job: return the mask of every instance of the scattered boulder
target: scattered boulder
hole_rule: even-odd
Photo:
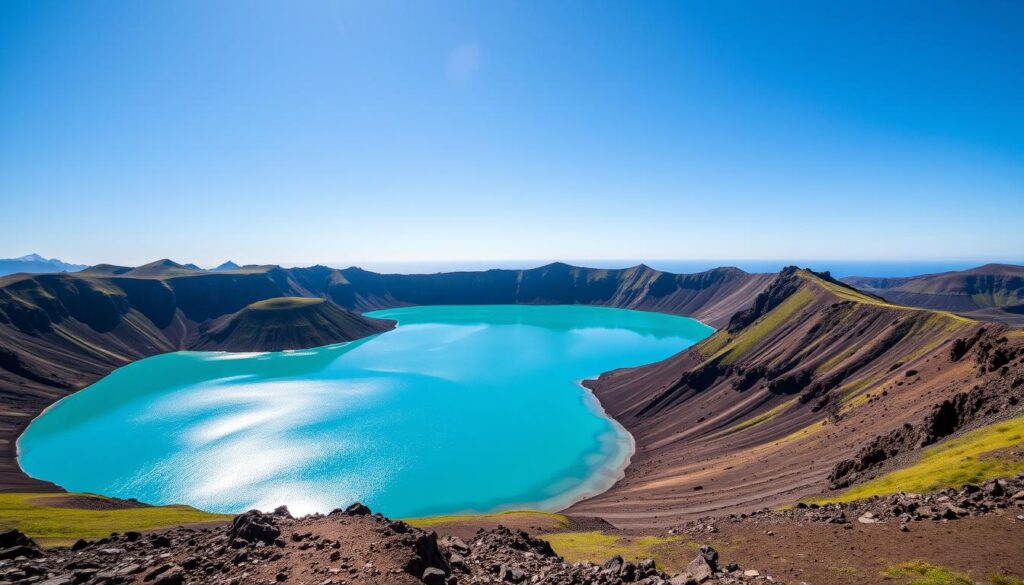
[[[11,529],[0,532],[0,560],[7,559],[16,559],[20,557],[29,558],[36,558],[43,555],[41,550],[33,540],[23,533],[16,529]]]
[[[446,576],[444,572],[434,567],[428,567],[424,572],[421,579],[426,585],[446,585]]]
[[[282,533],[275,523],[273,516],[256,510],[251,510],[234,518],[228,534],[231,540],[238,539],[251,543],[261,542],[265,544],[272,544]]]
[[[369,507],[359,502],[355,502],[345,509],[345,514],[352,516],[356,516],[369,515],[372,513]]]

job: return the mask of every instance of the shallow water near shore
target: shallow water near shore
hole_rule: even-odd
[[[153,504],[185,503],[210,511],[231,512],[288,505],[294,513],[326,512],[358,500],[392,517],[490,511],[519,507],[555,510],[612,485],[631,453],[631,438],[577,382],[609,370],[659,361],[703,339],[714,330],[692,319],[653,313],[584,306],[500,306],[411,307],[373,312],[368,315],[400,321],[395,330],[352,343],[281,353],[178,352],[145,359],[120,369],[90,387],[57,403],[33,422],[19,440],[19,460],[25,472],[73,491],[136,499]]]

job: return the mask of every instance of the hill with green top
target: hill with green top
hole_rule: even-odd
[[[988,264],[973,269],[903,278],[847,277],[843,281],[864,291],[881,296],[894,303],[925,308],[958,312],[983,320],[993,320],[1017,326],[1024,326],[1024,266],[1004,264]]]
[[[326,299],[297,297],[282,297],[252,303],[238,312],[219,318],[201,327],[199,337],[192,345],[194,349],[234,351],[276,351],[314,347],[349,341],[380,332],[379,320],[371,320],[346,311]]]

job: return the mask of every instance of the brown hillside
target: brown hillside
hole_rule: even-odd
[[[892,305],[807,270],[785,269],[748,310],[736,314],[727,327],[682,354],[653,365],[608,373],[589,383],[609,413],[626,426],[636,439],[637,451],[624,479],[609,491],[570,508],[571,513],[599,516],[625,528],[663,525],[683,518],[787,504],[830,488],[830,474],[839,468],[837,483],[847,483],[875,473],[887,458],[950,434],[975,421],[1014,409],[1007,401],[1024,390],[1021,386],[1023,337],[1019,332],[945,313]],[[905,437],[891,438],[879,452],[855,461],[854,456],[876,437],[902,428],[911,425]]]

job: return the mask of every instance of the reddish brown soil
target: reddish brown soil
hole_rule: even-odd
[[[43,496],[30,500],[26,503],[54,508],[60,508],[94,510],[117,510],[145,507],[149,505],[133,500],[124,500],[113,498],[96,498],[78,495],[68,495],[64,496]]]
[[[788,583],[806,582],[815,585],[853,585],[888,581],[881,573],[887,566],[918,559],[968,574],[979,581],[995,573],[1024,578],[1024,523],[1010,514],[992,515],[949,522],[920,522],[911,524],[909,532],[900,532],[898,523],[864,525],[855,523],[853,529],[845,529],[841,526],[815,523],[785,523],[762,526],[747,524],[719,524],[721,532],[701,539],[719,550],[724,557],[744,567],[750,567]]]

